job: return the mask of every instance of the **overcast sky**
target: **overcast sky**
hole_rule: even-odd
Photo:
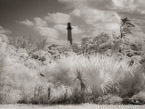
[[[37,38],[45,36],[49,42],[65,43],[66,39],[66,23],[71,22],[73,26],[73,30],[72,30],[74,41],[76,42],[80,41],[81,38],[85,36],[95,36],[99,33],[104,31],[110,33],[115,32],[117,35],[119,32],[120,19],[123,17],[127,17],[131,19],[136,25],[136,29],[133,34],[135,38],[142,37],[138,39],[140,39],[145,36],[144,34],[145,30],[145,0],[0,0],[0,35],[6,35],[10,37],[14,37],[15,36],[17,37],[24,36],[26,37],[31,36],[37,39]]]

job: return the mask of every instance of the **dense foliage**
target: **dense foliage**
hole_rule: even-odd
[[[82,103],[87,102],[103,104],[128,104],[126,103],[135,104],[144,104],[145,102],[144,92],[145,92],[145,65],[143,53],[144,51],[144,44],[140,42],[132,42],[126,38],[125,38],[106,33],[102,33],[95,37],[87,37],[83,38],[80,45],[76,44],[72,45],[72,47],[62,46],[56,45],[46,46],[47,43],[43,40],[39,43],[33,45],[30,40],[18,39],[7,41],[0,37],[0,103],[22,103],[47,104],[70,103]]]

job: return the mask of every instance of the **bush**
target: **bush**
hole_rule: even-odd
[[[122,56],[120,58],[114,54],[110,57],[105,55],[88,55],[90,56],[76,55],[77,54],[66,56],[61,56],[61,58],[56,60],[51,60],[47,54],[46,51],[40,50],[38,52],[34,52],[35,55],[39,55],[39,57],[46,57],[45,63],[37,59],[33,58],[29,55],[25,49],[20,48],[18,49],[13,46],[8,45],[4,42],[0,42],[0,52],[1,50],[0,57],[0,103],[29,103],[42,104],[75,103],[94,102],[94,100],[101,96],[108,94],[117,95],[111,99],[111,103],[116,100],[118,96],[124,97],[125,96],[132,96],[137,93],[141,90],[145,88],[144,85],[145,80],[144,71],[145,73],[143,66],[138,63],[134,64],[130,64],[131,60]]]
[[[135,100],[138,101],[138,103],[144,104],[145,102],[145,92],[143,91],[142,91],[138,93],[131,98]]]
[[[140,86],[140,84],[136,85],[138,82],[136,78],[134,78],[134,76],[140,78],[142,78],[136,73],[138,72],[134,71],[134,68],[129,66],[126,60],[119,61],[117,60],[113,57],[109,57],[98,55],[96,56],[92,56],[86,57],[82,56],[78,56],[64,57],[64,58],[57,61],[57,65],[50,69],[46,72],[47,78],[51,83],[53,83],[61,85],[70,86],[74,89],[78,88],[78,92],[85,93],[92,93],[95,97],[100,96],[106,93],[117,93],[120,95],[124,95],[124,93],[129,93],[133,90],[127,90],[131,87]],[[85,90],[85,92],[81,91],[84,90]],[[137,88],[138,90],[140,89],[138,88]],[[125,92],[123,91],[124,89],[125,91]],[[132,84],[131,86],[129,85]]]

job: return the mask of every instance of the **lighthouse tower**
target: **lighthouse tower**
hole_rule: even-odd
[[[72,45],[73,41],[72,36],[72,30],[71,32],[72,29],[70,21],[67,25],[67,38],[71,45]]]

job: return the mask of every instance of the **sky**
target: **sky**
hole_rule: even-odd
[[[93,37],[97,36],[101,32],[113,33],[119,35],[119,27],[121,23],[121,18],[127,17],[137,26],[133,31],[133,40],[142,40],[145,36],[145,0],[0,0],[0,36],[4,37],[8,36],[9,37],[21,37],[23,36],[27,38],[32,36],[34,40],[39,40],[39,38],[46,37],[48,42],[62,44],[66,43],[67,36],[67,32],[66,27],[68,22],[71,22],[73,29],[72,28],[73,39],[75,43],[79,42],[84,37],[89,36]]]

